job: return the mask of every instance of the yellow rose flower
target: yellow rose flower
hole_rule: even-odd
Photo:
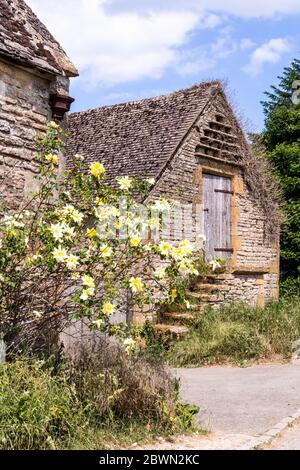
[[[105,171],[105,169],[103,165],[99,162],[95,162],[90,165],[90,172],[95,178],[99,178],[104,175]]]
[[[143,291],[143,283],[141,279],[140,278],[136,278],[132,277],[129,282],[130,287],[133,292],[135,293],[139,293]]]
[[[84,289],[80,297],[80,299],[86,301],[84,300],[88,300],[89,297],[94,295],[95,293],[95,289],[93,287],[89,287],[91,288]]]
[[[160,253],[164,255],[168,255],[171,252],[172,248],[171,244],[167,242],[164,242],[164,241],[159,244],[159,249]]]
[[[89,288],[93,288],[95,287],[95,283],[93,278],[91,276],[87,275],[83,275],[82,277],[82,281],[83,285],[89,287]]]
[[[177,298],[178,294],[176,289],[173,289],[171,292],[171,297],[173,301]]]
[[[107,303],[104,303],[102,309],[102,313],[106,315],[112,315],[115,311],[116,309],[115,305],[109,302],[105,302]]]
[[[141,240],[140,238],[136,237],[131,237],[129,241],[130,246],[132,247],[136,247],[140,244]]]
[[[132,179],[130,177],[126,176],[125,177],[121,177],[117,179],[119,186],[121,190],[125,190],[128,191],[132,185]]]
[[[57,155],[55,154],[49,154],[45,156],[45,159],[50,163],[57,164],[59,163],[59,159]]]
[[[114,224],[114,227],[119,230],[120,229],[121,229],[123,224],[121,220],[117,220]]]
[[[105,258],[108,257],[110,257],[112,254],[112,248],[107,245],[108,244],[103,244],[102,246],[101,244],[100,251],[100,255]]]
[[[90,238],[91,239],[96,237],[97,235],[96,229],[94,228],[90,228],[92,229],[88,229],[86,232],[87,239],[88,238]]]
[[[68,269],[72,270],[76,269],[79,263],[79,259],[78,256],[73,255],[69,255],[65,260],[66,265]]]

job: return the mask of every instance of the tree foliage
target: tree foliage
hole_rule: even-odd
[[[279,79],[279,86],[271,86],[272,92],[266,92],[267,100],[262,103],[266,117],[265,124],[265,129],[262,136],[267,152],[267,157],[272,163],[283,190],[286,202],[285,208],[286,216],[286,222],[283,227],[281,239],[281,249],[282,271],[284,278],[291,276],[295,277],[299,276],[300,256],[300,145],[300,60],[295,59],[290,66],[285,68],[283,74]]]

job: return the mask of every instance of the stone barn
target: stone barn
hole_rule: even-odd
[[[124,175],[152,178],[155,182],[148,197],[174,199],[196,211],[196,207],[201,207],[201,226],[196,224],[189,238],[197,242],[197,235],[203,232],[206,238],[205,257],[207,261],[219,258],[226,259],[227,268],[225,273],[206,281],[214,283],[218,294],[211,295],[212,285],[201,285],[193,295],[212,303],[238,299],[261,305],[266,301],[278,297],[279,254],[278,225],[269,223],[276,208],[272,202],[272,195],[268,195],[264,189],[265,173],[251,152],[241,128],[219,82],[207,82],[163,96],[71,114],[69,118],[70,137],[68,142],[67,157],[80,152],[88,164],[96,160],[104,164],[109,179]],[[183,237],[174,229],[170,241]]]
[[[77,71],[60,46],[23,0],[0,0],[0,174],[1,194],[11,205],[16,205],[27,192],[32,189],[32,176],[35,172],[34,153],[34,136],[45,129],[46,123],[51,119],[62,120],[65,112],[69,110],[72,100],[69,96],[69,78],[78,75]]]
[[[69,97],[69,79],[79,74],[60,46],[23,0],[0,0],[0,178],[2,199],[15,206],[33,186],[32,177],[35,171],[34,150],[34,136],[45,129],[47,121],[54,119],[69,127],[70,135],[67,146],[66,165],[71,164],[68,155],[81,152],[88,162],[101,161],[107,169],[108,179],[126,175],[147,177],[154,180],[149,198],[163,197],[177,200],[191,209],[191,217],[195,218],[200,206],[200,224],[194,224],[188,237],[197,243],[197,237],[202,234],[206,235],[205,260],[226,259],[226,272],[206,280],[193,295],[211,304],[239,298],[261,306],[266,300],[278,297],[279,249],[279,224],[276,217],[277,207],[268,188],[266,172],[251,152],[240,126],[219,82],[207,82],[164,96],[71,114],[68,120],[64,117],[73,99]],[[183,237],[175,224],[170,239],[175,241]]]

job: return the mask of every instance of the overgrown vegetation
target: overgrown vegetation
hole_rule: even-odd
[[[175,246],[151,236],[152,230],[160,232],[165,214],[171,211],[172,203],[160,198],[142,207],[136,202],[137,196],[146,195],[154,183],[152,180],[137,180],[128,176],[116,178],[112,185],[105,181],[106,170],[100,162],[94,162],[87,168],[81,155],[74,155],[72,168],[61,174],[59,170],[59,159],[63,147],[64,133],[55,122],[50,122],[47,131],[37,142],[37,190],[16,209],[6,207],[2,200],[0,207],[0,340],[5,342],[7,364],[0,364],[0,449],[50,449],[81,448],[92,449],[111,448],[113,441],[118,447],[161,434],[171,434],[190,429],[196,408],[178,402],[178,384],[174,383],[161,366],[143,356],[140,328],[112,320],[113,314],[145,310],[150,313],[162,305],[175,304],[186,306],[185,286],[192,276],[200,274],[194,266],[194,249],[188,240],[181,241]],[[75,320],[85,320],[91,332],[84,352],[82,343],[68,347],[67,355],[80,351],[72,360],[64,357],[60,334]],[[92,349],[92,340],[97,346]]]
[[[211,307],[196,315],[190,330],[184,339],[172,345],[168,351],[149,340],[149,350],[164,356],[172,366],[180,367],[187,366],[198,366],[210,364],[230,363],[241,363],[248,360],[271,359],[275,357],[290,358],[292,353],[292,343],[300,338],[300,299],[296,297],[290,297],[268,303],[265,307],[254,307],[241,303],[226,304],[217,309]]]
[[[150,439],[159,435],[172,435],[192,429],[192,420],[197,408],[178,403],[178,384],[173,382],[163,368],[157,364],[127,354],[117,346],[102,344],[92,352],[85,351],[78,358],[61,362],[29,360],[20,359],[8,364],[0,364],[0,449],[99,449],[125,446]]]

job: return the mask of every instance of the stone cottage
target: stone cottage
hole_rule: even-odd
[[[32,176],[35,170],[35,164],[33,159],[34,149],[33,139],[35,134],[44,130],[47,122],[51,119],[62,120],[65,112],[69,110],[72,100],[69,96],[69,78],[78,75],[77,71],[66,55],[62,48],[23,0],[0,0],[0,181],[1,193],[10,203],[15,205],[32,187]]]
[[[71,114],[69,118],[70,136],[66,155],[82,154],[87,162],[100,161],[104,164],[109,179],[124,175],[149,177],[155,180],[149,197],[154,198],[162,197],[175,199],[187,205],[202,207],[202,228],[198,228],[206,237],[205,256],[208,261],[217,258],[227,259],[227,273],[213,279],[222,291],[219,296],[208,296],[208,300],[214,302],[239,299],[262,305],[266,300],[278,297],[279,252],[278,227],[275,221],[270,234],[268,222],[274,210],[271,200],[267,205],[263,195],[259,199],[250,184],[262,184],[265,176],[251,153],[241,128],[219,82],[207,82],[163,96]],[[172,239],[181,238],[174,230]],[[193,241],[197,240],[197,233],[191,233]],[[195,292],[195,296],[202,294]]]

